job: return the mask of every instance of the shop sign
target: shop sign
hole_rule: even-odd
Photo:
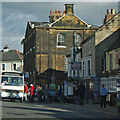
[[[81,68],[81,62],[71,62],[71,69],[74,70],[80,70]]]

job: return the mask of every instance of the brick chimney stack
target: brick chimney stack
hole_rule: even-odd
[[[105,13],[104,24],[109,20],[115,15],[115,10],[113,9],[109,10],[111,9],[107,9],[107,13],[106,14]]]
[[[59,10],[52,11],[54,12],[52,13],[51,9],[50,12],[49,20],[51,23],[55,21],[61,17],[62,15],[61,11]]]
[[[73,8],[74,4],[65,4],[65,14],[72,14],[70,15],[74,14],[74,12]]]

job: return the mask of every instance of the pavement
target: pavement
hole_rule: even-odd
[[[101,109],[100,104],[93,104],[90,100],[88,104],[86,104],[82,105],[70,103],[67,104],[72,105],[74,105],[87,108],[88,109],[101,112],[109,113],[114,115],[118,115],[118,110],[117,106],[111,106],[108,104],[107,103],[106,108],[102,107]]]

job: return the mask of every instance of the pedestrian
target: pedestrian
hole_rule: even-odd
[[[33,92],[33,101],[36,102],[37,102],[38,98],[37,86],[39,85],[36,85]]]
[[[58,99],[61,104],[62,102],[62,98],[63,97],[62,93],[63,95],[62,90],[62,86],[60,84],[58,92]]]
[[[28,95],[28,87],[26,83],[24,86],[24,90],[25,100],[26,104],[28,101],[28,97],[27,99]]]
[[[30,102],[33,102],[33,94],[34,88],[33,84],[30,84]]]
[[[43,91],[41,85],[39,85],[41,86],[37,85],[37,90],[38,102],[42,103],[40,102],[42,102]]]
[[[106,87],[105,89],[103,84],[102,87],[100,90],[101,102],[101,107],[102,107],[104,103],[104,108],[106,108],[106,101],[107,91]]]
[[[83,101],[85,93],[85,87],[81,81],[78,86],[78,90],[77,88],[79,99],[80,97],[80,104],[83,105],[84,104]]]
[[[45,103],[48,103],[49,101],[49,97],[50,93],[48,85],[46,85],[46,86],[43,92],[44,92]]]

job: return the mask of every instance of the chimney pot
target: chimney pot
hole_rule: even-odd
[[[52,15],[52,11],[50,9],[50,15]]]
[[[110,14],[110,9],[107,9],[107,14]]]
[[[64,10],[63,15],[65,15],[65,11]]]
[[[58,10],[56,10],[55,13],[58,13]]]
[[[55,15],[55,12],[53,12],[53,15]]]
[[[115,15],[115,9],[111,9],[111,14]]]
[[[61,10],[59,10],[58,13],[61,13]]]

